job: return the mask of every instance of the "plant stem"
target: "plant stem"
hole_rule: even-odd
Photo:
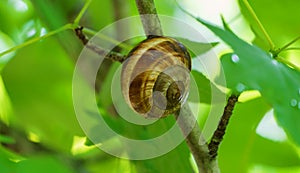
[[[91,42],[89,42],[88,38],[84,35],[83,31],[83,27],[79,27],[74,29],[75,32],[77,37],[79,38],[86,47],[99,55],[105,57],[107,59],[114,61],[123,62],[126,58],[126,56],[124,56],[117,52],[108,51],[96,45]]]
[[[147,36],[148,37],[155,36],[155,35],[159,36],[163,35],[163,34],[160,23],[153,0],[136,0],[136,4],[142,21],[145,33]]]
[[[70,29],[74,29],[74,28],[73,24],[67,24],[63,26],[42,36],[41,37],[37,37],[30,40],[28,40],[28,41],[16,46],[9,49],[5,51],[0,53],[0,58],[4,55],[11,52],[15,51],[21,48],[23,48],[29,45],[37,42],[41,40],[49,37],[63,31]]]
[[[69,23],[61,27],[46,34],[42,36],[31,39],[19,45],[15,46],[0,53],[0,58],[4,55],[17,50],[20,49],[44,39],[59,33],[63,31],[71,29],[72,30],[76,29],[79,25],[78,26],[79,20],[80,20],[87,9],[92,0],[88,0],[74,21],[74,23]],[[129,46],[123,43],[119,43],[119,42],[104,35],[100,33],[101,34],[99,34],[91,29],[85,28],[83,28],[83,32],[85,32],[92,35],[95,35],[105,40],[115,44],[124,49],[129,50],[131,49],[131,46]],[[113,60],[118,61],[118,60],[122,60],[123,62],[123,59],[114,57],[120,55],[113,55]],[[98,53],[99,55],[99,52],[95,52]]]
[[[96,53],[101,56],[103,56],[107,59],[114,61],[117,61],[122,63],[127,57],[117,52],[109,52],[91,43],[87,43],[89,44],[86,44],[86,47]]]
[[[281,48],[280,49],[280,50],[284,50],[289,47],[289,46],[293,44],[299,40],[300,40],[300,36],[299,36],[293,40]]]
[[[123,49],[127,50],[131,50],[132,48],[131,46],[127,44],[121,43],[120,42],[105,35],[100,33],[100,32],[98,33],[95,31],[91,29],[84,27],[82,31],[85,33],[92,35],[93,35],[100,38],[105,40],[116,45],[117,45]]]
[[[212,159],[216,159],[217,154],[219,146],[222,141],[225,134],[225,132],[231,116],[233,112],[235,105],[236,104],[238,100],[238,96],[233,95],[228,98],[228,101],[226,107],[225,105],[224,111],[218,126],[212,137],[210,142],[208,146],[209,148],[209,152],[210,156]]]
[[[285,49],[281,51],[283,51],[296,50],[300,50],[300,47],[292,47],[288,48]]]
[[[175,118],[177,119],[177,123],[181,129],[181,130],[186,138],[186,141],[193,156],[198,168],[199,173],[219,173],[220,171],[218,165],[217,160],[212,160],[210,159],[209,150],[207,145],[205,139],[202,138],[201,132],[195,117],[194,117],[192,112],[187,104],[185,104],[180,110],[175,113]]]
[[[278,56],[276,59],[280,62],[281,62],[288,65],[289,66],[290,66],[300,72],[300,67],[298,66],[297,66],[289,61],[282,57]]]
[[[276,57],[277,57],[279,53],[283,51],[288,49],[289,45],[290,46],[299,40],[300,40],[300,36],[298,36],[298,37],[294,39],[281,48],[275,51],[274,50],[273,56]]]
[[[80,11],[76,18],[75,17],[74,23],[75,25],[79,25],[79,23],[84,14],[92,1],[93,0],[87,0],[83,7]]]
[[[273,42],[262,24],[258,18],[256,14],[251,6],[248,1],[249,0],[243,0],[244,4],[245,4],[247,9],[248,9],[250,13],[257,23],[261,31],[262,31],[266,38],[270,46],[270,50],[272,51],[275,50],[275,46]]]
[[[78,27],[78,24],[83,15],[86,11],[92,0],[87,0],[87,1],[84,6],[81,10],[78,15],[75,19],[73,23],[69,23],[59,28],[44,35],[43,36],[34,38],[29,40],[28,41],[16,46],[9,49],[0,53],[0,58],[4,55],[11,52],[15,51],[21,48],[23,48],[27,46],[37,42],[43,39],[47,38],[56,34],[63,31],[70,29],[72,29],[72,30]]]
[[[82,26],[80,27],[74,29],[74,30],[77,37],[82,41],[83,45],[86,45],[87,44],[89,40],[88,39],[83,33],[83,27]]]

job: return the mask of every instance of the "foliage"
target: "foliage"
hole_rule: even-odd
[[[300,98],[300,80],[300,72],[294,69],[293,69],[271,57],[271,55],[254,46],[252,46],[241,40],[230,31],[222,30],[199,19],[197,19],[201,22],[229,45],[233,48],[234,53],[226,54],[221,57],[222,65],[226,76],[227,86],[237,93],[249,90],[258,90],[267,101],[271,104],[275,111],[275,114],[280,124],[297,144],[300,145],[300,139],[298,134],[300,133],[300,127],[298,124],[300,121],[299,112],[300,114],[300,107],[298,107],[298,103],[292,103]],[[278,82],[283,81],[285,82]]]
[[[82,48],[81,43],[72,31],[70,27],[59,30],[58,34],[17,49],[0,57],[0,169],[1,173],[15,172],[19,173],[36,172],[57,172],[61,173],[84,172],[191,172],[195,170],[189,150],[184,142],[170,152],[160,157],[147,160],[133,161],[116,158],[100,150],[87,139],[78,122],[73,109],[72,96],[72,79],[75,62]],[[211,96],[210,91],[213,86],[221,95],[224,87],[230,89],[234,93],[242,93],[240,101],[237,105],[225,136],[220,148],[218,160],[222,173],[249,172],[253,173],[262,172],[300,172],[300,160],[299,156],[300,134],[300,74],[297,68],[300,64],[299,41],[280,53],[276,60],[269,52],[270,48],[259,27],[242,0],[238,2],[242,13],[249,23],[255,37],[253,44],[247,43],[238,37],[239,33],[234,34],[235,28],[229,29],[231,22],[226,23],[226,16],[223,22],[225,30],[217,27],[199,18],[200,22],[207,27],[222,41],[231,47],[231,53],[222,53],[220,57],[226,79],[227,86],[222,87],[209,81],[206,75],[201,73],[199,69],[193,69],[192,74],[196,80],[201,98],[201,103],[192,103],[199,104],[202,111],[198,115],[203,125],[210,110],[214,105],[210,105]],[[79,0],[66,0],[57,2],[33,0],[4,0],[0,5],[0,16],[1,20],[0,29],[0,53],[12,47],[34,39],[56,30],[74,20],[86,2]],[[251,5],[274,42],[277,50],[299,36],[299,26],[298,1],[264,1],[252,0]],[[97,96],[99,107],[106,121],[117,133],[134,138],[146,139],[163,133],[175,123],[172,117],[158,121],[149,127],[135,126],[120,118],[116,117],[112,107],[111,93],[110,88],[115,73],[120,65],[115,63],[107,66],[101,76],[100,91]],[[80,21],[80,25],[98,30],[113,22],[118,10],[122,11],[124,17],[138,15],[134,1],[123,3],[121,7],[116,8],[114,2],[109,0],[99,1],[94,0]],[[257,129],[264,116],[268,114],[270,110],[274,110],[274,115],[280,127],[284,129],[288,138],[278,141],[269,136],[265,136],[259,133]],[[156,1],[158,13],[177,17],[189,21],[189,17],[177,14],[181,11],[173,1]],[[201,47],[195,54],[200,56],[211,49],[206,44],[182,40],[192,47]],[[217,52],[220,44],[212,40]],[[261,94],[254,94],[250,90],[257,90]],[[116,144],[115,149],[123,149]],[[202,27],[199,23],[195,26]]]

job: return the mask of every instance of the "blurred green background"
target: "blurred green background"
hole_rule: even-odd
[[[195,172],[195,166],[188,148],[184,142],[171,152],[158,158],[141,161],[133,161],[116,158],[105,153],[89,142],[76,119],[72,102],[72,79],[75,63],[82,49],[82,44],[73,31],[67,30],[0,57],[0,166],[0,173],[12,173],[55,172],[59,173],[146,172]],[[256,173],[268,172],[273,173],[300,173],[300,154],[299,145],[293,142],[300,138],[300,130],[295,132],[299,137],[287,135],[274,118],[274,105],[255,91],[248,91],[243,93],[235,110],[219,152],[219,163],[222,173],[239,173],[243,172]],[[0,52],[45,34],[73,21],[86,2],[82,0],[0,0]],[[269,46],[255,22],[245,7],[242,1],[234,0],[221,1],[213,0],[192,0],[190,1],[177,1],[187,10],[216,25],[222,26],[220,15],[222,14],[230,27],[239,37],[258,46],[265,51],[269,51]],[[251,0],[250,3],[278,48],[300,35],[299,11],[300,1],[296,0],[282,1],[260,0]],[[113,127],[122,134],[137,137],[143,135],[150,136],[162,133],[174,123],[173,117],[158,121],[154,126],[148,128],[129,126],[121,119],[114,115],[111,99],[107,99],[113,74],[120,64],[108,62],[100,78],[98,99],[101,110]],[[124,18],[138,14],[134,0],[93,0],[80,22],[81,25],[97,31],[120,18]],[[206,33],[208,30],[182,12],[173,0],[155,0],[158,13],[182,19]],[[300,66],[300,40],[292,46],[296,50],[286,51],[279,55],[290,62]],[[204,103],[197,103],[206,110],[199,114],[202,126],[212,105]],[[230,49],[222,43],[214,48],[219,56]],[[295,126],[300,127],[299,112],[291,117]],[[221,40],[209,32],[207,36],[208,41],[212,42]],[[282,92],[283,96],[290,88],[283,88]],[[273,81],[275,85],[283,81]],[[125,127],[129,129],[125,132],[121,130]],[[293,75],[293,80],[300,81],[299,77],[295,79]]]

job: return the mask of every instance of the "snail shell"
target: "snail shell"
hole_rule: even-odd
[[[158,36],[156,37],[152,37],[145,40],[138,44],[128,55],[126,60],[123,64],[121,76],[122,93],[126,101],[133,110],[147,118],[157,118],[164,117],[178,110],[185,101],[188,95],[190,79],[189,73],[191,69],[191,58],[185,47],[180,43],[174,39],[167,37]]]

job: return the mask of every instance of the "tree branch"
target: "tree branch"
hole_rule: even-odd
[[[225,105],[224,111],[218,126],[215,132],[214,133],[212,138],[208,146],[209,148],[209,153],[212,160],[216,159],[217,154],[219,146],[222,141],[225,134],[226,128],[229,122],[231,116],[233,112],[234,107],[238,100],[238,96],[233,95],[228,98],[228,101],[226,107]]]
[[[206,142],[204,138],[202,138],[201,132],[197,122],[190,109],[188,105],[186,103],[181,109],[175,113],[175,118],[177,119],[177,123],[186,137],[186,141],[197,165],[199,173],[220,173],[219,169],[218,164],[216,160],[212,160],[210,159],[209,150]]]
[[[81,27],[75,29],[76,36],[80,39],[85,46],[89,49],[101,56],[103,56],[107,59],[114,61],[117,61],[122,63],[126,58],[127,57],[119,53],[105,50],[99,47],[91,42],[90,43],[87,37],[86,37],[82,31],[83,29],[82,25]]]
[[[147,36],[148,37],[155,36],[159,36],[163,35],[163,34],[158,16],[156,10],[155,5],[153,0],[136,0],[136,4],[142,21],[145,33]]]
[[[177,123],[181,129],[182,133],[186,136],[186,141],[194,158],[198,168],[199,173],[220,173],[219,168],[216,160],[211,160],[210,158],[208,146],[203,138],[201,138],[201,134],[200,129],[196,120],[189,108],[188,104],[185,104],[180,110],[175,113],[175,118],[177,119]],[[146,35],[150,37],[154,35],[162,35],[162,31],[160,23],[153,0],[136,0],[136,4],[138,8]],[[144,15],[146,14],[152,14],[150,15]]]

